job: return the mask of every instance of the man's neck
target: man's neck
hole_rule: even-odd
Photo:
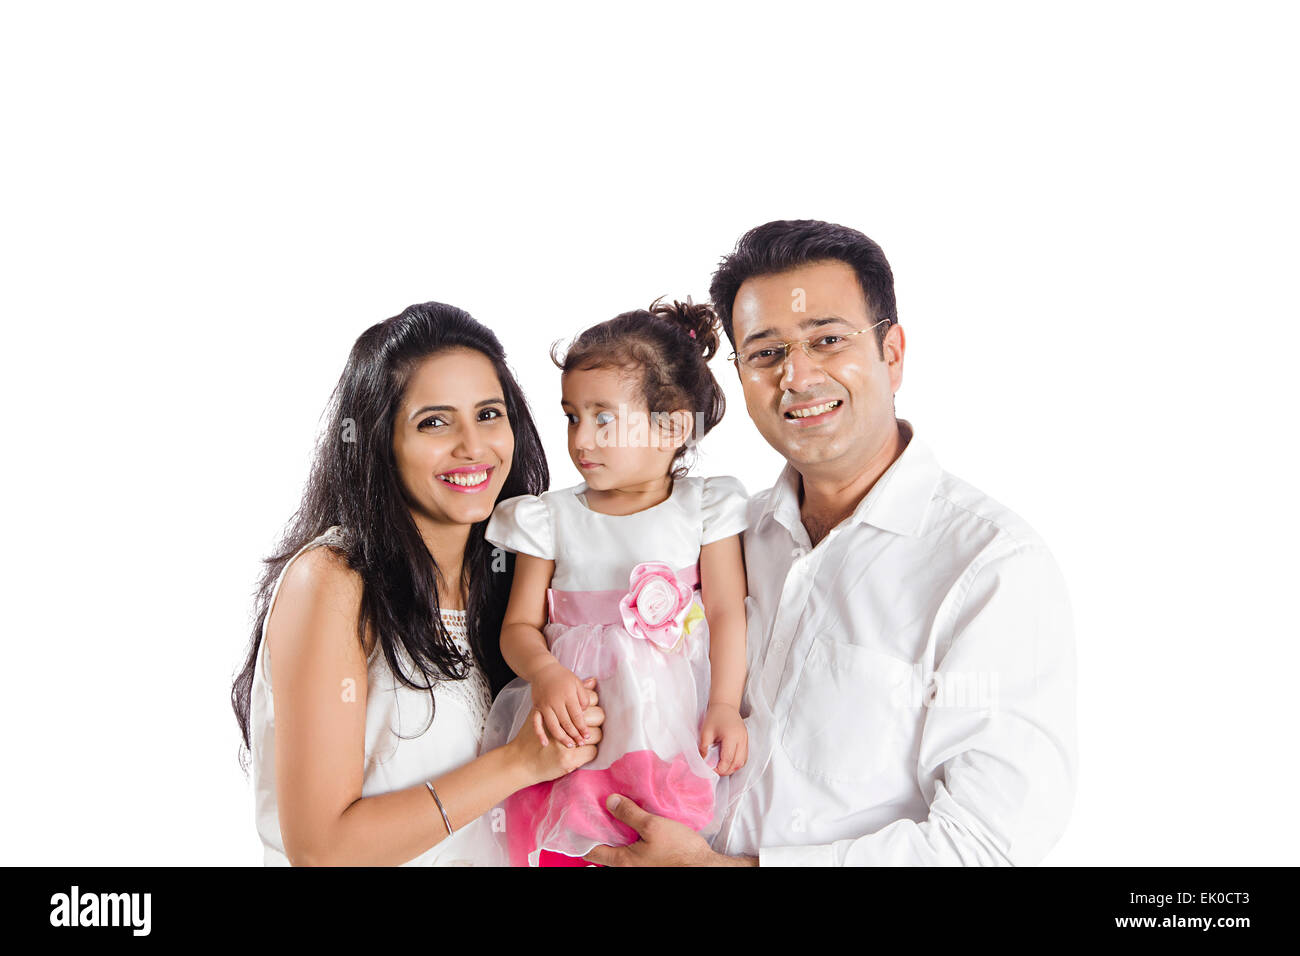
[[[853,512],[877,481],[901,454],[912,434],[898,424],[862,466],[845,472],[821,472],[814,470],[801,474],[799,493],[800,517],[814,547],[836,526]]]

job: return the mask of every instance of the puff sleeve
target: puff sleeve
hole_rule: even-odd
[[[738,479],[728,476],[704,477],[701,501],[702,519],[701,546],[743,532],[748,524],[747,514],[748,496],[743,485]]]
[[[540,496],[522,495],[499,502],[492,514],[485,532],[486,539],[492,544],[513,552],[527,554],[546,559],[555,559],[555,543],[554,524],[548,503]]]

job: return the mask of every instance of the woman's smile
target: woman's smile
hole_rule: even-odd
[[[488,488],[495,468],[489,465],[474,465],[457,468],[437,475],[438,479],[453,490],[459,493],[472,494],[478,493]]]

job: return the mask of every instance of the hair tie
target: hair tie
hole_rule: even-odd
[[[689,332],[690,338],[696,338],[696,333],[694,329],[689,330]]]

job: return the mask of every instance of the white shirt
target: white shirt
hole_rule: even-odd
[[[368,661],[362,798],[403,789],[437,777],[476,758],[490,702],[489,682],[475,662],[464,681],[441,681],[434,686],[435,710],[430,722],[430,694],[399,682],[377,644]],[[265,865],[288,865],[280,829],[275,778],[275,716],[265,623],[255,667],[250,709],[251,757],[257,831],[263,844]],[[498,861],[487,819],[479,817],[404,865],[489,865]],[[469,652],[466,611],[442,609],[442,618],[459,649]],[[340,529],[334,526],[299,550],[282,571],[272,593],[270,608],[274,603],[288,567],[301,553],[324,544],[340,544]],[[414,673],[407,657],[402,657],[408,674]],[[430,796],[428,813],[439,813]]]
[[[1039,862],[1063,831],[1073,800],[1076,761],[1074,640],[1069,602],[1059,571],[1043,542],[1020,518],[942,469],[924,443],[915,437],[849,516],[813,548],[799,513],[800,475],[788,464],[773,488],[752,497],[744,544],[748,581],[748,677],[743,703],[752,751],[713,849],[729,854],[759,855],[760,865],[1018,864]],[[905,440],[913,429],[900,421]]]

